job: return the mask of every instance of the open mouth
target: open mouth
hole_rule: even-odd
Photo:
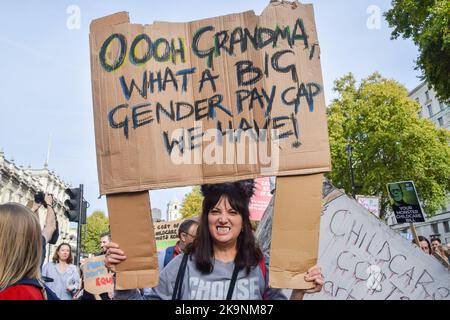
[[[219,235],[225,235],[229,233],[231,229],[231,227],[219,226],[217,226],[216,229]]]

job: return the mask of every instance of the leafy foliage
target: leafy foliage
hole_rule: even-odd
[[[105,232],[109,231],[109,220],[102,211],[94,211],[86,220],[86,225],[83,226],[82,235],[82,247],[83,253],[91,253],[93,254],[101,252],[100,243],[100,235]],[[84,231],[86,231],[86,236],[84,239]]]
[[[417,113],[420,108],[419,104],[408,97],[407,89],[395,81],[383,78],[380,74],[375,73],[364,79],[358,87],[352,73],[335,81],[335,91],[339,92],[339,97],[333,101],[328,110],[328,122],[333,169],[329,176],[334,185],[351,193],[348,155],[345,150],[349,143],[353,149],[352,155],[355,184],[359,186],[357,193],[368,195],[377,195],[381,197],[381,216],[386,213],[388,202],[386,184],[390,182],[413,180],[427,215],[433,215],[444,203],[446,194],[450,191],[450,131],[446,129],[438,129],[430,120],[418,118]]]
[[[180,211],[184,219],[185,218],[196,216],[201,214],[202,210],[202,206],[203,196],[200,190],[200,186],[194,186],[191,192],[187,194],[183,200]]]
[[[392,34],[392,38],[397,39],[400,35],[404,38],[411,38],[418,47],[420,52],[417,61],[417,68],[421,70],[423,74],[423,79],[433,86],[439,97],[442,102],[450,103],[450,82],[449,78],[450,70],[450,1],[446,0],[393,0],[391,9],[384,14],[389,24],[393,29]]]

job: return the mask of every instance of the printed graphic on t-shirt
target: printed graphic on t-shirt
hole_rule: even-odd
[[[230,280],[218,281],[206,281],[198,277],[193,277],[191,276],[189,280],[190,294],[190,299],[197,300],[225,300],[227,296]],[[259,285],[259,281],[258,277],[248,277],[250,278],[238,279],[236,282],[233,294],[233,299],[242,300],[247,300],[260,298]]]

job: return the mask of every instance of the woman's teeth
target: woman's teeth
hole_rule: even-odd
[[[230,230],[232,228],[228,227],[217,227],[217,230],[219,234],[227,234]]]

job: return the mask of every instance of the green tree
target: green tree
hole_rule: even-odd
[[[346,147],[349,143],[353,149],[352,159],[356,185],[360,186],[357,192],[367,195],[377,195],[381,197],[381,215],[385,214],[388,203],[386,183],[390,182],[412,180],[415,184],[420,198],[428,215],[434,214],[444,202],[446,194],[450,191],[450,131],[446,129],[438,129],[430,120],[418,118],[417,114],[420,107],[418,103],[410,99],[406,88],[395,81],[383,78],[380,74],[376,73],[364,79],[358,87],[352,73],[335,81],[335,90],[340,95],[332,103],[327,111],[331,153],[333,170],[328,176],[336,187],[345,189],[348,194],[352,191]]]
[[[401,36],[404,38],[411,38],[419,49],[419,55],[416,69],[420,69],[423,74],[423,78],[433,87],[442,101],[448,103],[450,100],[450,82],[449,78],[450,68],[450,1],[446,0],[393,0],[391,9],[384,14],[389,24],[393,29],[391,38],[395,39]]]
[[[94,211],[86,220],[86,225],[83,226],[82,233],[82,247],[83,253],[90,253],[94,254],[101,251],[100,245],[100,235],[105,232],[109,231],[109,220],[102,211]],[[86,227],[86,236],[84,239],[84,233]]]
[[[202,206],[203,196],[202,194],[199,186],[195,186],[191,189],[193,190],[187,194],[183,199],[180,211],[183,217],[183,218],[187,218],[199,215],[202,211]]]

